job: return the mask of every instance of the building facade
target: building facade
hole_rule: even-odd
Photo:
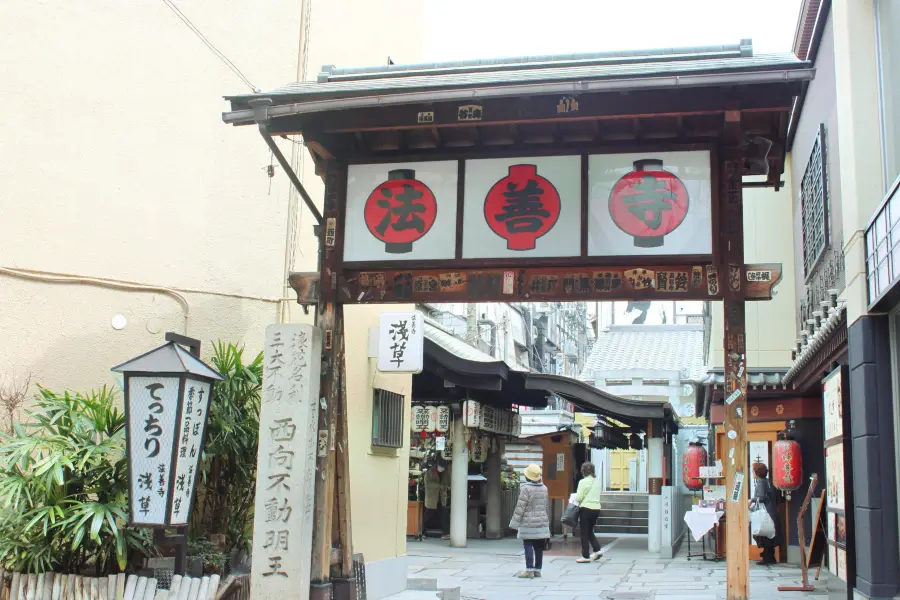
[[[400,14],[414,24],[424,19],[420,1],[400,0],[388,12],[376,3],[348,0],[275,0],[263,9],[250,1],[179,3],[181,14],[166,3],[95,2],[68,5],[14,1],[0,5],[0,31],[7,42],[0,104],[19,117],[0,122],[0,149],[4,165],[0,186],[4,231],[0,245],[0,327],[6,343],[0,345],[0,382],[31,381],[53,389],[87,390],[115,382],[109,368],[162,343],[167,330],[203,340],[207,358],[214,340],[243,343],[250,354],[262,349],[266,324],[309,321],[286,282],[289,271],[315,271],[317,250],[312,217],[254,129],[234,131],[221,122],[222,96],[237,89],[270,88],[289,80],[314,80],[323,63],[386,64],[390,56],[410,62],[423,59],[423,32],[411,27],[404,36],[370,35]],[[354,546],[368,561],[369,598],[377,598],[405,589],[405,447],[392,453],[371,452],[372,386],[410,395],[410,376],[372,378],[366,354],[368,326],[377,324],[379,307],[349,307],[347,319],[365,326],[347,331],[348,393],[355,405],[350,412],[352,495],[356,514],[376,513],[380,517],[354,530]],[[324,188],[302,140],[294,137],[277,141],[318,204]],[[394,492],[371,494],[371,486],[397,481]],[[231,59],[248,82],[242,81],[215,53]],[[211,51],[183,20],[201,32],[217,51]]]
[[[898,494],[898,356],[896,338],[895,248],[900,207],[894,199],[900,168],[900,134],[895,97],[900,87],[897,58],[900,47],[900,8],[893,2],[878,0],[866,2],[803,1],[795,41],[795,54],[813,61],[818,75],[795,110],[791,144],[795,243],[794,260],[798,274],[796,335],[791,366],[785,377],[791,389],[814,396],[822,405],[828,563],[839,593],[858,598],[894,598],[900,589]]]

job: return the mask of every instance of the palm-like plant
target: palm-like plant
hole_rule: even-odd
[[[215,343],[212,364],[224,378],[215,387],[207,425],[207,436],[198,484],[197,501],[191,522],[191,532],[194,539],[214,534],[227,534],[227,550],[238,549],[249,550],[254,502],[259,431],[259,418],[263,363],[263,356],[260,352],[253,360],[245,365],[242,345]]]
[[[14,422],[12,434],[0,433],[0,565],[24,572],[54,570],[75,573],[92,564],[98,575],[125,570],[130,550],[150,553],[153,547],[148,531],[127,528],[127,464],[124,445],[125,415],[116,408],[114,391],[104,388],[86,395],[66,392],[60,395],[43,388],[39,389],[36,409],[28,412],[27,422]]]

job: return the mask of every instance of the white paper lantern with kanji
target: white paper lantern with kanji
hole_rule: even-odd
[[[129,487],[129,525],[156,527],[187,524],[191,512],[199,465],[205,441],[206,426],[214,382],[223,379],[221,375],[175,342],[171,342],[114,368],[114,372],[123,373],[125,396],[124,400]]]
[[[464,422],[466,427],[473,428],[481,428],[483,425],[483,407],[477,401],[471,400],[466,400],[463,407],[464,415]]]
[[[411,430],[416,433],[426,431],[430,417],[428,409],[425,407],[420,405],[416,405],[411,408]]]
[[[449,431],[451,420],[451,410],[449,406],[438,406],[438,415],[436,429],[438,432],[443,433]]]
[[[487,458],[490,446],[490,438],[485,435],[477,433],[473,433],[471,440],[471,455],[472,461],[479,464],[485,462]]]

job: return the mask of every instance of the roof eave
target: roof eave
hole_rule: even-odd
[[[743,85],[805,81],[813,80],[814,70],[805,63],[798,63],[796,67],[771,70],[735,71],[724,71],[705,73],[674,74],[663,76],[597,79],[588,81],[583,80],[475,87],[382,94],[344,98],[290,102],[278,105],[278,96],[260,94],[254,98],[270,98],[273,104],[265,109],[265,118],[272,118],[339,110],[446,101],[468,101],[489,98],[553,94],[581,94],[595,92],[621,92],[642,90]],[[223,113],[223,122],[235,125],[247,125],[256,123],[261,115],[253,109],[234,107],[246,105],[247,97],[231,98],[233,111]]]

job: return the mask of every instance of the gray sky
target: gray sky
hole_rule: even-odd
[[[752,38],[755,53],[790,52],[801,0],[614,0],[476,0],[472,2],[455,2],[448,0],[426,0],[427,22],[426,61],[440,61],[618,50],[649,49],[705,45],[736,44],[741,38]]]

